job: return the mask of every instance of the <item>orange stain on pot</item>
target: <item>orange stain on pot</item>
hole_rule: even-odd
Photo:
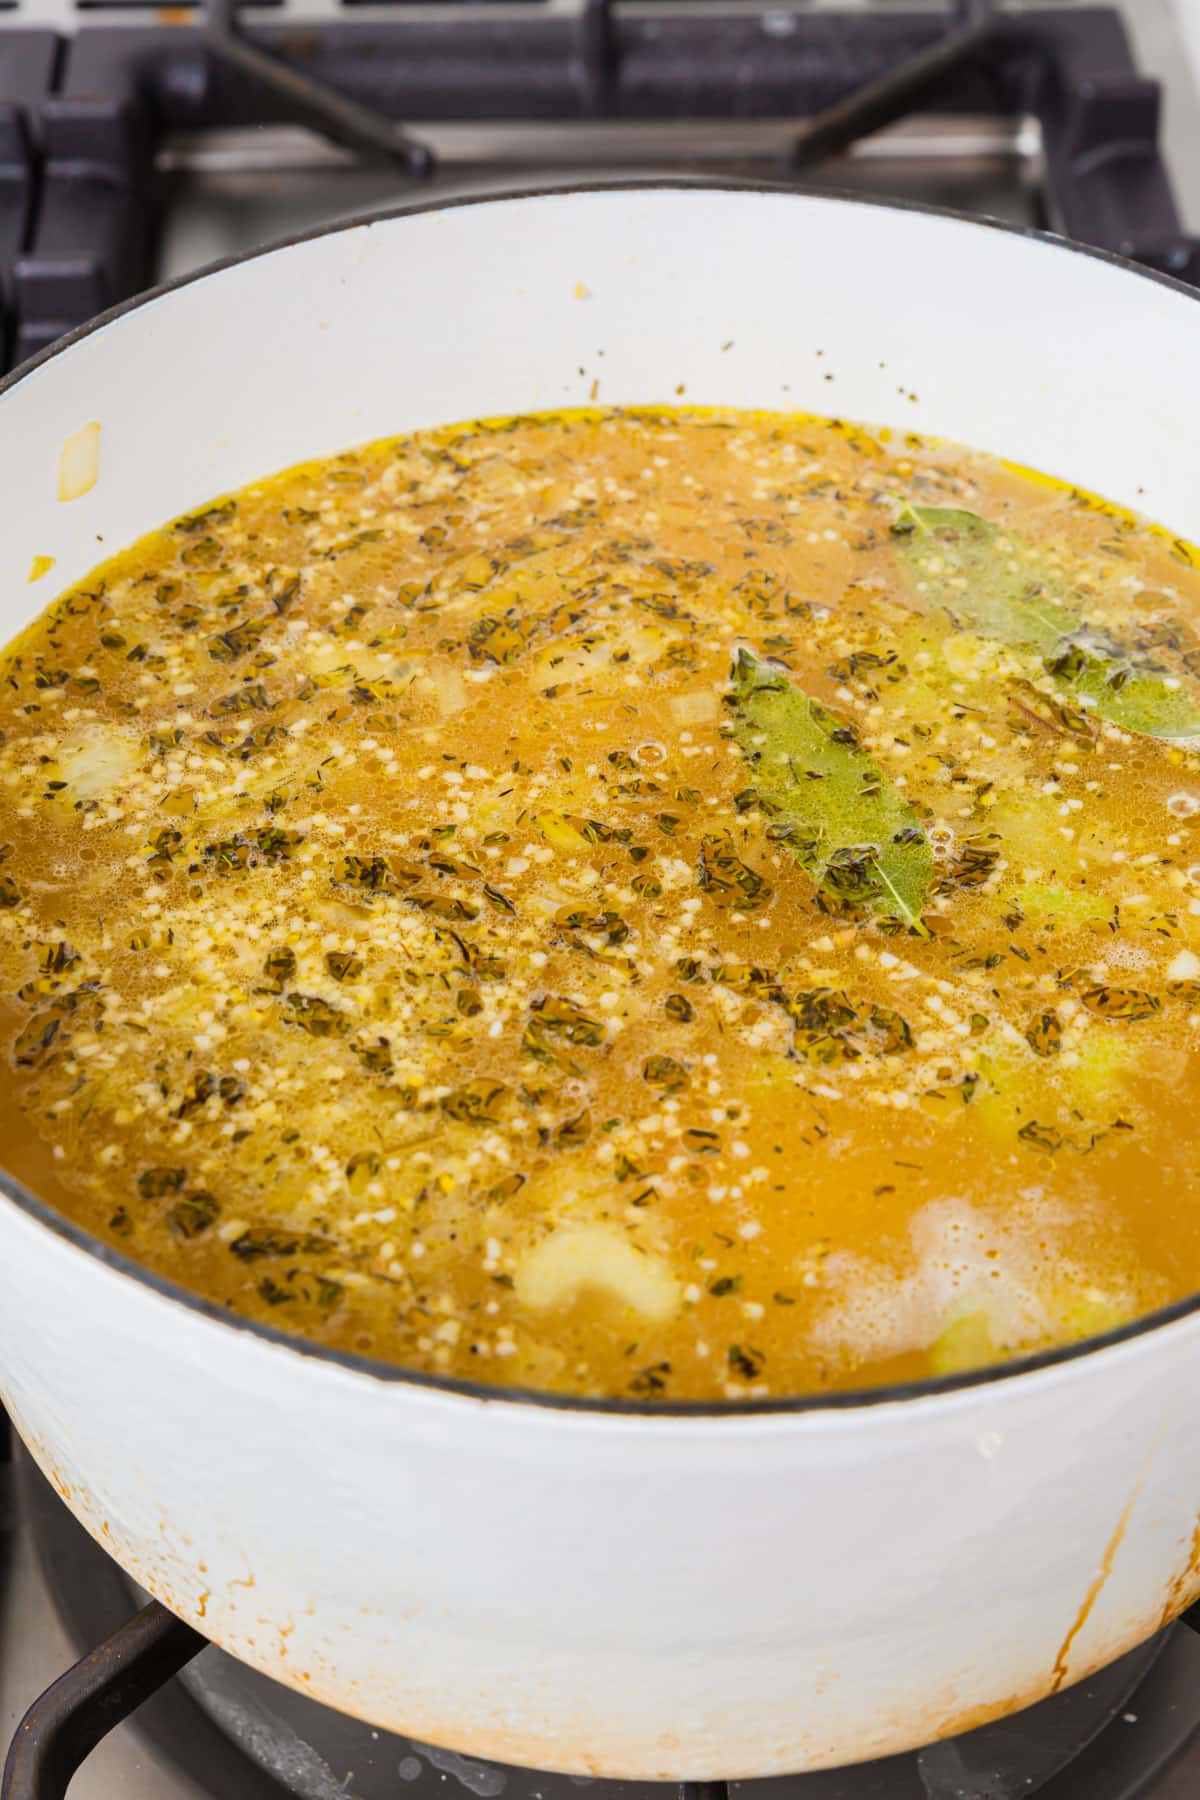
[[[908,1722],[907,1728],[893,1730],[890,1753],[900,1747],[900,1739],[907,1739],[908,1749],[956,1737],[1031,1707],[1067,1685],[1075,1685],[1108,1667],[1155,1635],[1160,1626],[1156,1615],[1125,1626],[1090,1653],[1064,1680],[1059,1677],[1057,1660],[1050,1677],[1044,1676],[1028,1687],[996,1701],[943,1713],[936,1725],[926,1725],[924,1714]]]
[[[1049,1693],[1058,1693],[1067,1680],[1069,1659],[1073,1645],[1089,1619],[1102,1592],[1110,1577],[1134,1509],[1140,1496],[1146,1472],[1144,1468],[1118,1519],[1117,1523],[1106,1546],[1097,1572],[1089,1586],[1073,1621],[1060,1647],[1053,1666]]]
[[[991,1702],[975,1705],[943,1718],[935,1728],[927,1741],[937,1742],[956,1737],[1002,1719],[1033,1705],[1045,1697],[1050,1690],[1047,1682],[1043,1681],[1028,1690],[1007,1696]]]
[[[1186,1554],[1179,1568],[1168,1584],[1157,1629],[1164,1629],[1195,1597],[1197,1587],[1200,1583],[1200,1512],[1194,1521]]]

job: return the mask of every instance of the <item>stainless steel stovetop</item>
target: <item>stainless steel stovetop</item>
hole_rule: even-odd
[[[166,278],[316,224],[395,204],[415,191],[394,170],[362,164],[297,127],[270,126],[174,135],[158,151],[169,197],[156,272]],[[616,125],[422,126],[422,136],[437,152],[439,172],[421,193],[457,193],[606,173],[702,170],[777,178],[788,122],[768,119],[729,123]],[[819,169],[821,184],[917,199],[1031,224],[1038,221],[1043,148],[1036,120],[963,113],[910,117]],[[81,1651],[55,1610],[26,1509],[19,1504],[12,1464],[0,1459],[0,1755],[29,1703],[73,1662]],[[1122,9],[1143,73],[1161,78],[1167,91],[1162,145],[1185,228],[1200,235],[1200,0],[1125,0]],[[112,1733],[89,1758],[71,1788],[73,1800],[233,1800],[214,1789],[210,1770],[184,1767],[151,1748],[131,1725]],[[1200,1711],[1200,1638],[1179,1626],[1123,1722],[1133,1744],[1143,1723],[1137,1708],[1151,1703],[1180,1737]],[[165,10],[128,1],[108,8],[79,0],[0,0],[0,33],[14,25],[61,29],[154,22]],[[1196,1800],[1200,1793],[1199,1735],[1144,1790],[1147,1800]],[[941,1775],[926,1779],[927,1800],[1019,1800],[1007,1787],[958,1785],[944,1760]],[[245,17],[326,19],[339,11],[339,0],[286,0]],[[437,1774],[446,1793],[492,1794],[473,1766],[447,1758]],[[353,18],[365,22],[393,12],[388,0],[355,0]],[[438,0],[405,5],[406,17],[435,14]],[[782,4],[769,29],[787,35],[791,13]],[[891,0],[861,0],[862,10],[897,11]],[[404,1794],[414,1771],[397,1766],[396,1795]],[[1042,1791],[1046,1800],[1066,1799],[1068,1790],[1057,1781]],[[576,0],[545,0],[554,13],[570,12]],[[488,15],[502,17],[505,0],[495,0]],[[920,0],[905,0],[905,11],[920,10]]]
[[[411,191],[390,170],[368,168],[304,132],[279,128],[230,132],[173,144],[167,152],[173,190],[159,273],[165,278],[329,219],[394,205]],[[424,193],[464,193],[556,178],[568,182],[611,172],[642,173],[700,169],[776,180],[789,133],[787,120],[759,120],[726,125],[617,125],[421,128],[438,157],[439,171]],[[1036,224],[1041,145],[1035,122],[961,115],[907,119],[821,167],[823,185],[894,196]],[[1123,0],[1122,10],[1142,71],[1165,83],[1164,150],[1185,227],[1200,232],[1200,0]],[[862,10],[898,11],[896,0],[866,0]],[[370,3],[355,5],[356,19],[386,10]],[[314,11],[314,0],[288,0],[293,10]],[[555,9],[571,11],[576,0],[549,0]],[[1034,11],[1035,5],[1010,2],[1010,11]],[[70,5],[71,0],[39,0],[42,6]],[[329,0],[315,0],[326,14]]]

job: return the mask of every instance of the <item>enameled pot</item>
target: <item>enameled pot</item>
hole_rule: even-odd
[[[912,1390],[735,1408],[575,1403],[441,1382],[319,1351],[219,1313],[106,1251],[10,1178],[0,1178],[0,1392],[29,1448],[81,1520],[143,1585],[237,1657],[375,1724],[485,1757],[593,1775],[686,1778],[753,1776],[869,1758],[960,1731],[1075,1681],[1157,1629],[1200,1589],[1200,1302],[1190,1302],[1090,1346]],[[1180,285],[1037,235],[886,203],[742,188],[647,184],[433,206],[322,232],[145,297],[55,347],[0,387],[0,641],[107,555],[174,515],[295,461],[424,425],[599,399],[808,409],[940,434],[1073,480],[1196,538],[1195,397],[1200,391],[1200,304]],[[58,498],[63,443],[98,423],[99,479],[79,499]],[[15,1122],[2,1121],[0,1159],[14,1162]],[[30,584],[31,564],[47,556],[54,572]]]

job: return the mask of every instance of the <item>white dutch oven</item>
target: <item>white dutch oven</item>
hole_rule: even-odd
[[[11,1181],[0,1181],[0,1391],[25,1441],[83,1522],[145,1587],[237,1657],[375,1724],[486,1757],[603,1776],[717,1778],[800,1770],[876,1756],[962,1730],[1075,1681],[1152,1632],[1200,1589],[1200,1301],[1104,1340],[986,1377],[813,1402],[650,1410],[475,1390],[317,1351],[220,1314],[101,1248]],[[1200,311],[1195,294],[1106,258],[1028,234],[892,205],[770,191],[648,185],[434,207],[319,234],[149,296],[54,349],[0,388],[0,640],[107,554],[172,516],[284,465],[394,432],[490,414],[600,400],[804,408],[943,434],[1080,482],[1195,537]],[[92,420],[101,424],[99,481],[82,499],[57,499],[61,445]],[[54,581],[27,582],[35,556],[55,557]]]

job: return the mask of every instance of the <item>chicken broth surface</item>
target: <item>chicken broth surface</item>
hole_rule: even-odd
[[[152,534],[56,601],[0,660],[0,1160],[95,1234],[211,1301],[322,1343],[445,1375],[591,1395],[667,1400],[780,1396],[943,1374],[1103,1331],[1200,1287],[1190,1125],[1200,1081],[1200,583],[1189,548],[1127,514],[988,457],[934,442],[795,415],[630,410],[550,414],[431,430],[290,470]]]

